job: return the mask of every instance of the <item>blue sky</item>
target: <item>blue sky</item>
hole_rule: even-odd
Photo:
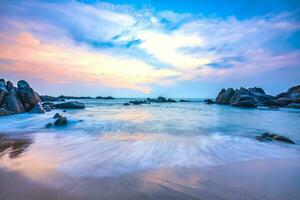
[[[15,82],[20,79],[26,79],[42,94],[57,95],[61,94],[82,96],[87,95],[139,96],[143,97],[160,95],[172,97],[214,97],[222,87],[258,86],[263,87],[268,93],[275,94],[285,90],[291,86],[300,83],[300,1],[269,0],[263,1],[248,1],[218,0],[212,1],[190,0],[169,2],[165,0],[141,1],[126,0],[94,1],[6,1],[0,3],[0,76]]]

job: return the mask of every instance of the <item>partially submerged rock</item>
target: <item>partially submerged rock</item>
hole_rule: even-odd
[[[58,113],[57,113],[52,117],[55,119],[60,118],[58,117],[63,117]]]
[[[255,108],[257,107],[256,102],[257,101],[251,100],[243,100],[245,101],[240,101],[233,104],[231,105],[235,107],[251,108]]]
[[[210,99],[206,99],[203,101],[207,104],[215,104],[216,102]]]
[[[9,111],[4,108],[0,108],[0,116],[6,116],[14,114],[12,113],[14,112]]]
[[[281,135],[276,134],[274,133],[266,132],[264,133],[260,136],[256,136],[256,139],[260,141],[268,141],[275,140],[288,143],[293,144],[295,144],[295,142],[286,137],[285,137]]]
[[[55,107],[61,109],[84,109],[85,107],[84,103],[76,101],[70,101],[66,102],[57,104],[55,104]]]
[[[192,102],[189,100],[182,99],[180,100],[178,101],[184,103]]]
[[[175,103],[176,101],[176,100],[169,98],[168,99],[164,97],[161,96],[156,99],[150,98],[148,98],[146,100],[147,102],[162,103]]]
[[[45,128],[51,128],[53,125],[53,123],[49,123],[45,125]]]
[[[295,108],[300,109],[300,103],[291,103],[286,106],[289,108]]]
[[[38,114],[45,113],[45,111],[41,103],[39,102],[37,102],[29,112],[30,113],[34,114]]]
[[[67,125],[68,121],[66,117],[63,117],[61,116],[57,118],[54,124],[56,125],[54,126],[63,126]]]

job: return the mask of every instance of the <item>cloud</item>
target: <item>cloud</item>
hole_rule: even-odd
[[[179,73],[175,71],[167,69],[157,69],[153,66],[147,64],[142,61],[133,58],[115,57],[105,53],[96,52],[85,46],[75,46],[71,44],[61,44],[54,44],[41,41],[30,34],[25,32],[17,35],[12,35],[0,34],[0,59],[10,61],[9,64],[0,64],[2,72],[21,74],[27,77],[34,77],[54,83],[58,83],[77,82],[81,84],[96,84],[119,88],[127,88],[144,92],[146,93],[152,90],[146,85],[153,83],[163,83],[163,79],[167,77],[175,76]]]
[[[88,4],[71,1],[59,3],[43,3],[36,1],[14,3],[6,3],[5,12],[0,13],[0,62],[1,72],[6,72],[31,76],[54,83],[62,83],[79,82],[83,84],[103,85],[118,88],[125,88],[145,92],[151,92],[153,85],[167,86],[181,81],[196,80],[232,81],[242,77],[254,77],[259,74],[269,72],[283,68],[299,68],[299,49],[275,48],[271,44],[276,43],[280,46],[278,37],[283,41],[285,47],[290,45],[284,38],[288,38],[291,34],[300,30],[299,12],[286,12],[248,18],[241,20],[233,16],[224,18],[186,13],[182,14],[171,11],[161,11],[157,12],[153,9],[139,9],[126,5],[119,5],[108,3],[98,3]]]

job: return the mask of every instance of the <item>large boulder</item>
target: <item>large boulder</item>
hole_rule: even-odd
[[[25,109],[21,101],[16,88],[14,88],[10,90],[8,94],[5,98],[4,100],[4,104],[3,106],[6,110],[11,111],[15,114],[25,112]]]
[[[232,88],[230,88],[226,90],[224,89],[221,90],[216,99],[216,103],[219,104],[229,104],[231,103],[231,99],[234,95],[235,94],[235,90]]]
[[[33,106],[35,106],[36,103],[40,101],[39,95],[34,91],[26,81],[22,80],[17,83],[18,89],[19,94],[22,102],[27,111],[31,110]]]
[[[57,104],[55,104],[55,107],[61,109],[84,109],[85,107],[84,103],[76,101],[70,101],[66,102]]]
[[[4,101],[5,96],[9,95],[8,94],[8,91],[5,84],[5,80],[4,79],[0,79],[0,107]]]

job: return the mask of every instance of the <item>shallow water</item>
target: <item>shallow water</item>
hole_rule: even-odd
[[[270,110],[265,108],[253,109],[242,109],[217,105],[206,105],[199,99],[195,99],[190,103],[155,103],[142,105],[122,106],[129,99],[118,99],[114,100],[81,100],[86,104],[87,108],[83,110],[69,110],[65,113],[60,110],[54,110],[43,115],[23,114],[0,118],[0,129],[1,137],[11,141],[17,140],[15,147],[23,149],[15,154],[12,146],[4,146],[1,150],[0,166],[25,171],[30,174],[34,168],[34,176],[39,176],[53,171],[76,177],[111,177],[139,171],[164,167],[200,167],[222,165],[242,161],[260,159],[283,158],[300,158],[300,111],[291,109]],[[254,137],[266,131],[269,131],[284,135],[294,140],[297,144],[293,145],[277,142],[258,142]],[[68,117],[69,125],[64,127],[45,129],[45,124],[54,121],[53,116],[57,111]],[[18,139],[22,139],[22,144],[18,146]]]

